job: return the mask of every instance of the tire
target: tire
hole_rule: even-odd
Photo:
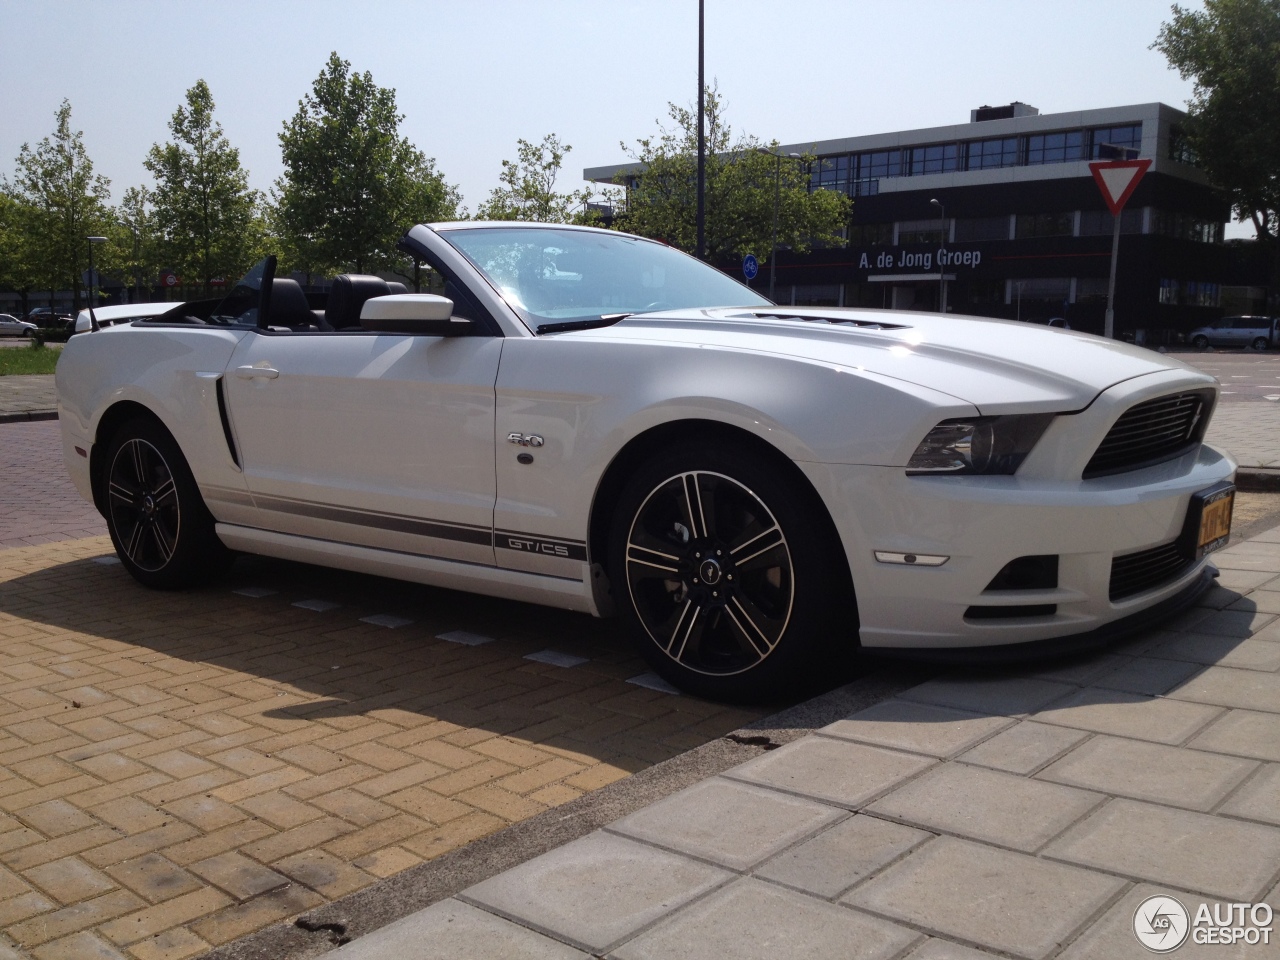
[[[735,702],[774,701],[805,689],[821,673],[829,677],[833,663],[857,649],[857,614],[846,565],[836,534],[815,495],[754,451],[716,444],[688,442],[655,456],[636,472],[619,497],[610,535],[609,566],[615,599],[646,660],[659,675],[680,688],[705,698]]]
[[[1268,348],[1269,342],[1267,338],[1263,337],[1256,337],[1252,342],[1252,349],[1259,352],[1264,351]]]
[[[147,587],[176,590],[219,574],[231,556],[214,531],[215,522],[204,503],[185,459],[171,435],[154,420],[139,418],[124,423],[109,440],[102,479],[107,525],[119,559],[132,576]]]
[[[1196,336],[1192,341],[1192,346],[1198,350],[1203,350],[1209,346],[1208,338],[1202,335],[1200,336]]]

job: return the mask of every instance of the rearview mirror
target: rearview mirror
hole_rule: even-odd
[[[398,294],[371,298],[364,303],[361,310],[361,326],[368,331],[396,333],[412,333],[443,337],[468,335],[473,330],[473,323],[468,319],[453,316],[454,301],[444,297],[427,294]]]

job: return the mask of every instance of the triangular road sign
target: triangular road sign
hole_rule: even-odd
[[[1118,216],[1152,162],[1150,158],[1136,160],[1104,161],[1090,162],[1089,167],[1113,216]]]

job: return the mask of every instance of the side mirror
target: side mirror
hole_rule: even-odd
[[[440,337],[463,336],[470,334],[474,326],[471,320],[452,316],[454,303],[448,298],[427,294],[398,294],[371,298],[363,304],[361,312],[361,326],[367,331],[397,333],[413,333]]]

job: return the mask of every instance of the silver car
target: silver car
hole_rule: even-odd
[[[36,325],[19,319],[11,315],[5,314],[0,314],[0,336],[28,337],[35,338],[37,329]]]
[[[1215,321],[1210,325],[1192,330],[1188,340],[1195,349],[1204,349],[1210,346],[1249,348],[1256,350],[1264,350],[1275,345],[1280,337],[1280,320],[1261,316],[1228,316]]]

